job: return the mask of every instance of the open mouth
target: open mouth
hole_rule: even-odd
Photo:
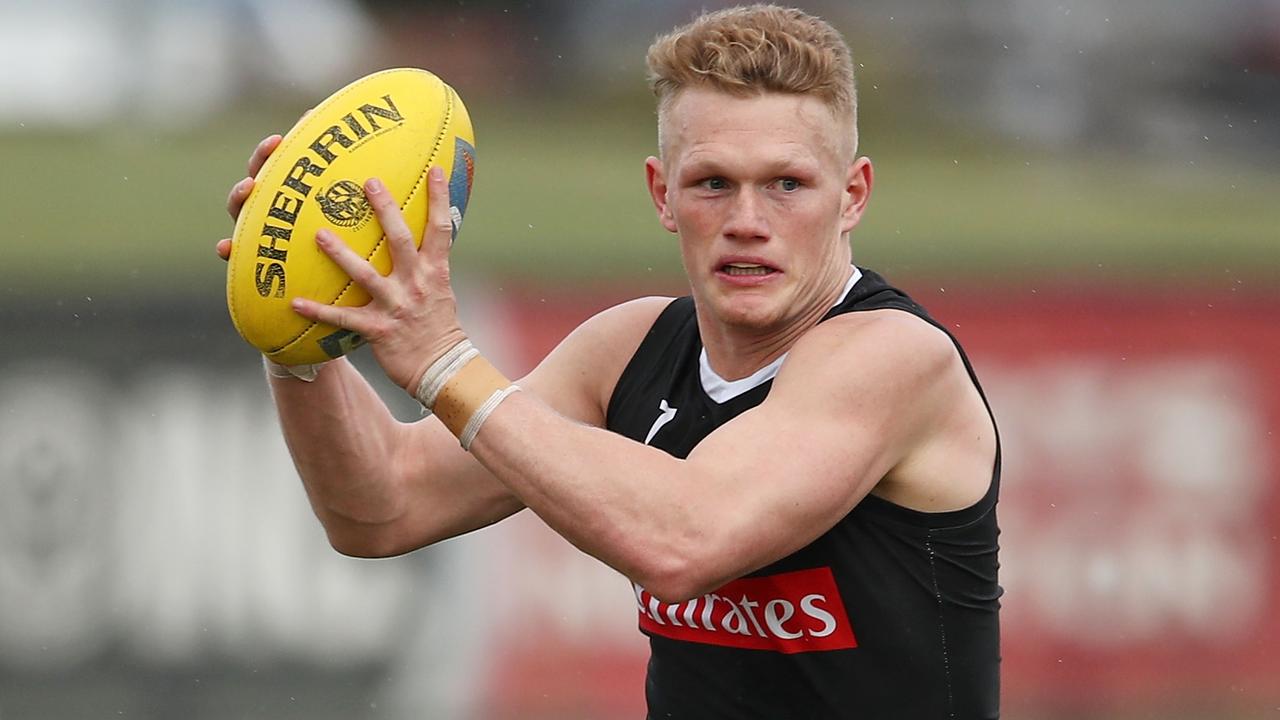
[[[762,265],[750,263],[733,262],[720,266],[720,272],[732,276],[761,276],[776,272],[774,268]]]

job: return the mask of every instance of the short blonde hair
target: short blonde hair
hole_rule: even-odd
[[[852,129],[852,149],[857,147],[857,103],[852,53],[840,33],[824,20],[797,9],[765,4],[758,4],[706,13],[654,40],[646,56],[650,85],[658,101],[660,143],[662,117],[683,88],[705,87],[743,97],[769,92],[814,96],[823,102],[837,119],[847,120]]]

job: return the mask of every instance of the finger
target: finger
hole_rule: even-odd
[[[228,196],[226,206],[229,214],[233,220],[238,219],[238,216],[245,202],[251,193],[254,185],[254,179],[251,177],[247,177],[234,184]]]
[[[282,136],[278,134],[272,134],[261,141],[255,148],[250,157],[248,164],[248,175],[255,178],[269,156],[274,152],[282,140]]]
[[[303,298],[294,298],[289,305],[298,314],[310,320],[353,331],[362,335],[367,335],[369,317],[367,312],[362,308],[322,304],[315,301]]]
[[[428,173],[428,216],[421,251],[436,263],[446,261],[452,241],[454,229],[450,208],[449,190],[443,169],[438,166],[433,166]]]
[[[215,246],[215,250],[219,257],[224,260],[228,260],[230,256],[232,245],[231,238],[225,238],[218,241]]]
[[[416,259],[415,237],[405,221],[400,207],[382,182],[377,178],[371,178],[366,181],[364,189],[368,200],[373,208],[387,240],[393,264],[392,269],[411,267]]]
[[[315,236],[316,244],[327,255],[355,282],[373,297],[382,298],[386,296],[387,280],[367,261],[355,252],[337,235],[326,229],[320,229]]]

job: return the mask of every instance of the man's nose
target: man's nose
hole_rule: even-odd
[[[761,197],[759,189],[745,186],[736,191],[723,231],[725,236],[736,240],[745,241],[766,240],[769,236],[769,227],[764,206],[765,198]]]

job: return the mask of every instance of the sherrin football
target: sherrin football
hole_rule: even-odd
[[[242,209],[235,227],[227,278],[227,297],[231,320],[241,335],[273,361],[287,365],[315,363],[342,356],[363,342],[355,333],[305,319],[290,308],[291,299],[301,297],[332,305],[363,306],[371,299],[313,242],[318,229],[329,228],[386,275],[392,262],[381,228],[362,190],[366,178],[379,177],[397,200],[419,242],[427,219],[427,171],[439,164],[449,177],[450,206],[455,238],[467,204],[474,172],[475,144],[470,119],[458,93],[430,72],[407,68],[382,71],[362,78],[334,93],[302,118],[285,136],[255,178],[254,188]]]

